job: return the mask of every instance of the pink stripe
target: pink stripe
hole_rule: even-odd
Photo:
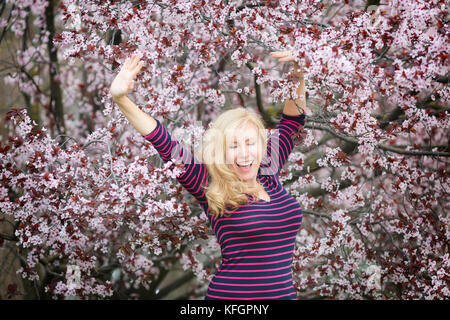
[[[199,179],[201,175],[200,176],[201,168],[200,171],[198,175],[196,177],[195,174],[189,182],[189,186],[191,186],[191,188],[195,188],[193,187],[197,186],[198,179]],[[191,167],[191,173],[194,169],[194,165],[195,165],[194,163]],[[198,192],[199,188],[196,188],[198,189],[194,191],[194,193]],[[195,178],[196,178],[194,184],[192,184],[192,182],[194,179]],[[191,154],[191,161],[193,160],[193,156]]]
[[[188,162],[183,159],[182,158],[182,162],[186,170],[179,178],[180,182],[182,181],[183,182],[186,184],[190,185],[190,183],[185,180],[190,177],[193,170],[194,166],[189,166],[192,162],[192,156],[190,153],[184,152],[186,157],[189,156],[191,156]],[[189,170],[186,169],[190,168],[189,169]]]
[[[291,280],[293,279],[288,279],[286,280],[277,282],[258,284],[239,284],[239,286],[249,287],[260,286],[269,286],[293,281]],[[217,285],[226,286],[236,286],[236,284],[234,283],[226,283],[216,282],[212,280],[210,282],[213,284]]]
[[[189,176],[188,176],[184,178],[184,182],[189,188],[189,190],[193,190],[193,189],[196,185],[197,181],[201,174],[195,175],[192,174],[194,170],[194,166],[191,166],[190,168],[190,172]],[[194,179],[197,179],[194,184],[193,181]],[[189,181],[185,181],[189,178],[191,179]]]
[[[297,129],[302,126],[301,124],[293,120],[285,119],[282,120],[284,121],[280,121],[279,125],[286,125],[283,123],[291,124]],[[284,124],[281,124],[282,123]]]
[[[198,185],[198,181],[201,175],[199,174],[198,174],[196,178],[196,180],[193,187],[198,186],[198,188],[193,192],[196,193],[199,191],[201,185]],[[195,164],[193,164],[192,167],[193,170]],[[207,175],[203,174],[203,178],[206,176]],[[191,159],[192,161],[193,157],[191,154]],[[201,168],[200,171],[199,173],[201,172]],[[204,179],[202,179],[202,180],[203,181]]]
[[[167,141],[169,137],[167,136],[166,136],[162,143],[158,144],[154,143],[155,148],[158,149],[163,159],[167,159],[171,157],[168,157],[171,146],[172,148],[172,144],[170,140],[169,143],[167,143]],[[166,146],[164,147],[160,147],[164,145]]]
[[[286,125],[282,123],[280,123],[278,127],[278,128],[280,135],[280,140],[283,146],[283,155],[285,157],[281,163],[282,165],[286,162],[290,152],[291,152],[294,147],[294,145],[292,141],[292,139],[286,139],[288,143],[288,146],[282,138],[281,140],[281,136],[282,136],[286,138],[289,137],[298,130],[297,125],[295,130]],[[285,155],[284,155],[284,151],[287,154]]]
[[[178,161],[179,158],[181,160],[179,161],[183,164],[184,168],[187,168],[186,161],[183,159],[187,156],[186,155],[185,153],[182,157],[182,152],[184,153],[183,147],[182,147],[180,143],[177,143],[176,146],[176,150],[178,150],[177,156],[176,157],[175,162]]]
[[[226,239],[222,242],[224,243],[228,241],[240,239],[246,239],[250,238],[261,237],[261,235],[252,235],[254,236],[239,237],[235,237],[227,239]],[[263,235],[265,236],[282,235],[280,234],[292,233],[293,231],[289,230],[291,231],[287,231],[278,233],[270,233]]]
[[[240,300],[244,300],[263,299],[272,299],[279,298],[291,295],[295,295],[295,293],[292,293],[288,294],[275,296],[263,297],[242,298],[238,297],[228,297],[218,296],[207,294],[206,295],[213,298],[223,299]],[[298,300],[295,298],[291,300]]]
[[[290,136],[295,133],[296,129],[294,129],[288,126],[284,125],[280,125],[279,128],[280,134],[282,130],[285,134],[282,135],[284,136]]]
[[[270,148],[270,155],[270,157],[268,153],[268,157],[271,159],[271,163],[275,164],[277,172],[279,172],[280,168],[280,163],[283,163],[283,161],[280,154],[277,150],[280,150],[281,148],[280,144],[276,141],[273,140],[275,139],[270,139],[270,147],[269,149],[268,147],[268,152]],[[279,135],[278,137],[278,141],[280,141]],[[272,150],[275,154],[275,157],[272,152]],[[278,161],[274,161],[277,160],[278,158]],[[275,147],[274,145],[275,143]]]
[[[195,163],[193,156],[188,152],[186,150],[180,143],[176,143],[176,148],[179,149],[177,156],[174,160],[175,162],[180,159],[184,166],[185,171],[178,177],[180,181],[191,194],[197,193],[202,185],[197,185],[198,180],[202,175],[203,177],[202,183],[204,181],[205,175],[197,174],[199,175],[192,175]],[[182,151],[186,157],[190,156],[189,161],[187,166],[184,157],[180,156]],[[195,184],[191,184],[194,179],[196,179]],[[192,189],[197,186],[197,190]],[[190,167],[189,164],[194,162]],[[190,181],[185,181],[190,178]]]
[[[290,203],[285,205],[281,207],[273,208],[267,208],[263,209],[259,208],[252,209],[239,211],[240,213],[259,212],[261,211],[268,212],[274,211],[288,207],[299,202],[292,202]],[[282,213],[274,214],[268,214],[254,215],[242,217],[219,218],[217,221],[221,221],[226,220],[224,221],[233,220],[246,219],[255,217],[270,216],[280,215],[284,214],[283,211]],[[278,203],[282,204],[288,201],[292,201],[292,199],[286,199]],[[252,206],[254,205],[249,205]]]
[[[287,228],[292,226],[301,225],[301,221],[300,223],[295,223],[287,225],[279,226],[266,227],[250,229],[238,231],[229,231],[222,233],[222,234],[218,240],[220,245],[222,245],[221,240],[224,235],[231,233],[244,233],[262,230],[273,229]],[[294,231],[293,229],[291,232]]]
[[[221,229],[224,228],[240,227],[241,226],[251,225],[263,223],[277,223],[282,222],[293,219],[297,218],[297,216],[293,216],[291,217],[290,217],[278,220],[263,220],[253,221],[245,223],[237,224],[231,224],[223,225],[218,229],[217,233],[220,233]],[[293,208],[295,209],[292,209],[283,213],[284,214],[286,214],[297,210],[297,208]]]
[[[253,215],[249,216],[247,215],[243,217],[238,217],[220,218],[215,221],[213,228],[214,232],[217,226],[218,222],[222,221],[235,220],[250,219],[248,218],[262,217],[271,216],[269,217],[283,215],[287,212],[275,213],[270,213],[270,212],[286,208],[293,205],[297,204],[299,203],[295,201],[287,204],[281,207],[275,207],[277,208],[272,207],[261,209],[262,208],[258,208],[247,210],[239,210],[239,213],[244,213],[259,212],[263,211],[264,212],[268,212],[267,214]],[[288,201],[292,201],[292,198],[288,198],[278,203],[282,204]],[[246,205],[241,205],[241,207],[244,207],[248,205]],[[248,206],[254,206],[254,204],[252,204]],[[271,199],[274,201],[277,199]]]
[[[196,193],[200,190],[201,186],[203,185],[205,180],[207,177],[206,173],[205,175],[204,173],[202,181],[199,185],[198,190],[197,188]],[[206,193],[206,189],[204,189],[203,192],[202,196]],[[206,171],[206,167],[204,167],[205,172]]]
[[[282,262],[290,261],[293,259],[289,258],[286,258],[288,259],[276,260],[277,261],[264,262],[246,263],[222,263],[222,266],[226,266],[247,265],[259,265],[274,264]]]
[[[286,197],[286,195],[282,195],[279,197],[275,197],[275,195],[284,192],[282,190],[271,196],[271,203],[259,203],[258,208],[247,210],[238,210],[239,213],[263,212],[269,212],[288,207],[299,202],[293,202],[284,206],[280,208],[281,207],[274,208],[273,205],[277,200],[283,197]],[[267,213],[269,214],[255,215],[248,215],[241,217],[228,217],[220,218],[216,219],[215,223],[211,224],[214,231],[220,221],[236,220],[247,219],[257,217],[283,215],[285,213],[281,212],[283,213],[273,214]],[[244,204],[240,205],[240,208],[247,207],[253,207],[256,205],[253,203],[249,204]],[[292,201],[292,198],[287,198],[280,202],[277,202],[277,204],[282,204],[288,201]],[[260,208],[263,207],[268,206],[268,208]]]
[[[213,276],[216,278],[233,279],[251,280],[260,279],[266,279],[282,277],[293,274],[290,272],[287,273],[278,275],[270,276],[252,277],[237,277],[227,276],[217,275]]]
[[[206,179],[207,177],[207,172],[204,176],[202,183],[202,186],[204,183],[205,187],[201,196],[199,197],[203,198],[206,193],[206,188],[208,185],[208,180]],[[206,173],[207,169],[205,165],[204,168],[204,169]],[[203,201],[207,203],[207,200]],[[202,201],[198,200],[201,202],[204,202]]]
[[[164,137],[164,141],[160,144],[156,145],[159,147],[164,148],[162,149],[166,150],[170,148],[173,147],[173,144],[171,139],[168,138],[170,138],[169,134],[162,132],[161,137]]]
[[[201,164],[198,175],[191,175],[194,170],[194,165],[191,166],[189,171],[189,175],[187,175],[181,179],[180,180],[185,187],[193,194],[198,192],[203,184],[204,181],[207,176],[205,173],[201,174],[202,168],[205,172],[206,170],[203,164]],[[202,180],[200,184],[198,184],[198,179],[202,176]],[[196,179],[195,183],[191,183],[195,177]],[[197,185],[197,189],[195,191],[194,189]],[[186,180],[190,178],[190,181],[186,181]]]
[[[240,260],[246,258],[246,259],[255,258],[264,258],[276,256],[289,254],[292,255],[292,250],[290,250],[285,252],[268,255],[256,256],[241,256],[226,258],[222,257],[223,262],[224,261],[235,260]]]
[[[293,145],[286,145],[282,138],[281,137],[291,136],[291,132],[281,128],[279,128],[280,138],[279,137],[280,145],[280,150],[282,151],[283,157],[282,156],[280,163],[279,170],[280,172],[281,168],[285,162],[286,162],[290,152],[293,148]],[[285,133],[282,132],[284,131]]]
[[[157,144],[155,140],[154,146],[160,148],[158,147],[164,146],[166,146],[161,148],[166,149],[168,144],[166,141],[168,141],[168,135],[165,135],[165,137],[163,141],[161,143]],[[164,138],[163,132],[164,134],[163,130],[160,135],[158,140],[162,138],[163,136]]]
[[[288,268],[289,268],[290,270],[291,266],[286,266],[282,267],[269,269],[261,269],[239,270],[230,270],[218,269],[219,272],[250,272],[254,273],[259,272],[264,272],[273,271],[282,270]]]
[[[228,255],[240,253],[245,252],[263,251],[267,251],[290,246],[294,246],[295,244],[296,243],[291,243],[289,244],[282,245],[280,246],[276,246],[265,248],[245,249],[230,252],[222,253]]]
[[[262,293],[269,292],[284,291],[288,289],[293,289],[293,286],[291,284],[290,286],[283,288],[276,289],[260,290],[255,290],[243,291],[245,290],[239,291],[227,290],[221,289],[217,289],[209,287],[209,290],[220,292],[233,293]]]
[[[268,191],[271,201],[270,203],[268,202],[262,202],[258,203],[258,206],[262,206],[263,208],[256,209],[259,211],[263,210],[267,210],[268,209],[264,207],[272,207],[274,202],[286,195],[282,195],[277,197],[275,197],[283,192],[283,190],[280,190],[279,192],[272,194],[270,194],[274,188]],[[243,204],[239,207],[252,207],[256,204],[252,203],[248,203],[250,204]],[[255,210],[250,210],[253,211]]]
[[[213,226],[214,233],[215,232],[216,232],[215,228],[216,230],[217,225],[220,221],[237,220],[246,219],[255,217],[272,216],[282,215],[285,213],[281,212],[283,213],[273,214],[269,214],[255,215],[240,217],[232,217],[218,218],[215,222]],[[258,208],[247,210],[239,210],[239,213],[244,213],[259,212],[263,211],[265,212],[269,212],[288,207],[290,205],[295,204],[293,203],[286,205],[282,207],[272,208],[274,207],[264,208],[265,209]],[[277,200],[279,198],[273,198],[274,195],[271,196],[272,200],[272,203],[268,203],[268,205],[272,206],[273,201]],[[241,205],[240,208],[250,206],[254,207],[254,204],[250,204],[246,205]],[[284,202],[292,200],[293,199],[286,199],[281,202],[279,202],[279,204],[283,204]],[[279,193],[283,191],[281,189],[281,191]]]
[[[198,193],[206,177],[205,173],[201,174],[202,169],[206,170],[204,164],[200,163],[201,166],[198,175],[193,175],[194,167],[196,163],[195,159],[191,153],[187,152],[185,148],[182,149],[186,157],[190,156],[189,164],[193,164],[185,166],[186,171],[180,175],[179,180],[188,191],[192,194]],[[197,184],[200,177],[203,177],[201,183]],[[194,185],[192,182],[196,178]],[[194,190],[195,186],[198,188]],[[190,181],[186,181],[189,179],[190,177]],[[203,196],[206,190],[204,190]],[[197,199],[200,197],[196,197]]]
[[[234,244],[226,246],[223,250],[225,250],[231,247],[246,245],[251,245],[265,243],[272,243],[279,242],[291,239],[296,238],[296,234],[295,236],[293,236],[285,238],[273,240],[268,240],[262,241],[250,242],[239,244]]]
[[[162,126],[160,126],[156,128],[151,132],[147,135],[146,134],[145,139],[149,140],[151,139],[160,131],[161,127]]]
[[[202,183],[203,183],[204,180],[206,176],[206,174],[200,174],[201,170],[201,167],[198,175],[193,175],[190,181],[186,183],[189,185],[189,189],[191,190],[191,193],[196,193],[199,191],[202,184],[200,184],[198,186],[198,179],[202,176],[203,176]],[[192,173],[195,164],[192,164],[190,172]],[[197,179],[193,185],[192,182],[195,177]],[[195,190],[192,189],[196,187],[194,186],[197,186],[197,189]],[[187,179],[189,177],[187,177],[183,179]],[[191,160],[193,159],[191,155]]]

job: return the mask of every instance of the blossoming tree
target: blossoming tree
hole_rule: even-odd
[[[221,256],[200,206],[176,180],[179,169],[175,163],[162,163],[153,147],[134,131],[112,101],[108,89],[118,67],[132,52],[140,51],[146,64],[138,77],[133,99],[150,115],[158,117],[177,139],[193,149],[201,142],[202,133],[224,106],[236,103],[260,112],[269,130],[275,127],[285,99],[295,96],[296,85],[288,65],[279,64],[267,54],[276,50],[291,50],[306,74],[308,107],[313,110],[279,179],[302,206],[304,215],[294,254],[294,281],[299,298],[376,299],[449,298],[449,196],[448,162],[450,151],[448,107],[449,47],[448,6],[445,0],[329,1],[299,1],[151,0],[121,1],[30,0],[17,2],[5,1],[0,4],[0,36],[3,85],[19,90],[21,101],[7,100],[5,122],[9,129],[0,146],[0,226],[1,249],[14,251],[21,265],[17,271],[29,285],[24,288],[29,297],[133,297],[144,298],[178,297],[201,298]],[[18,287],[8,286],[8,295],[15,295]],[[178,269],[177,278],[167,276]],[[183,293],[175,290],[186,283]]]

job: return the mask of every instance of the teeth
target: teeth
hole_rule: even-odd
[[[246,166],[248,166],[252,164],[253,162],[253,161],[246,164],[236,164],[241,167]]]

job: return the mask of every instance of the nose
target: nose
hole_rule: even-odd
[[[250,155],[250,147],[247,145],[243,145],[238,148],[238,159],[240,159],[243,161],[249,160],[248,159]]]

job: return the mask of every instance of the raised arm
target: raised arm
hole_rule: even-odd
[[[110,92],[114,101],[119,107],[119,108],[134,128],[142,135],[147,135],[155,129],[157,124],[154,118],[144,112],[126,96],[134,87],[134,79],[141,69],[144,63],[144,62],[140,60],[140,56],[136,54],[127,59],[119,72],[113,81],[110,88]]]
[[[114,101],[118,104],[119,108],[133,126],[147,141],[151,142],[160,155],[164,162],[172,161],[183,164],[183,172],[176,178],[200,203],[203,207],[207,205],[204,186],[207,186],[207,173],[206,166],[197,160],[186,147],[172,137],[163,125],[156,119],[147,114],[138,108],[126,95],[129,92],[133,89],[135,77],[144,65],[139,56],[135,54],[125,62],[120,71],[112,82],[110,91]]]
[[[192,154],[190,150],[181,143],[172,137],[163,125],[156,119],[157,123],[156,129],[144,137],[147,141],[151,142],[154,147],[158,152],[161,158],[164,162],[173,161],[177,164],[182,164],[183,172],[177,176],[177,179],[188,192],[195,197],[206,210],[207,200],[205,194],[205,188],[208,182],[207,166],[202,163]]]
[[[297,116],[303,113],[310,114],[310,112],[306,105],[305,89],[305,85],[304,74],[300,67],[293,57],[291,51],[279,51],[275,52],[270,53],[272,57],[277,58],[281,62],[293,62],[294,68],[293,73],[294,79],[299,80],[296,92],[297,96],[296,100],[290,99],[286,100],[284,106],[283,113],[290,116]]]
[[[305,114],[297,115],[296,116],[288,115],[283,112],[280,120],[275,130],[270,136],[268,140],[266,154],[261,163],[261,175],[274,175],[279,176],[279,174],[295,146],[294,144],[293,135],[302,130],[305,123]]]
[[[298,65],[294,60],[290,51],[270,52],[271,57],[278,58],[280,62],[294,62],[294,68],[293,75],[299,81],[296,93],[298,97],[296,100],[290,99],[286,100],[280,121],[274,133],[269,138],[267,148],[267,152],[261,164],[261,174],[266,175],[276,175],[278,176],[294,147],[293,135],[302,130],[305,123],[306,116],[305,111],[309,113],[309,109],[306,107],[305,92],[305,83],[303,78],[303,74]]]

